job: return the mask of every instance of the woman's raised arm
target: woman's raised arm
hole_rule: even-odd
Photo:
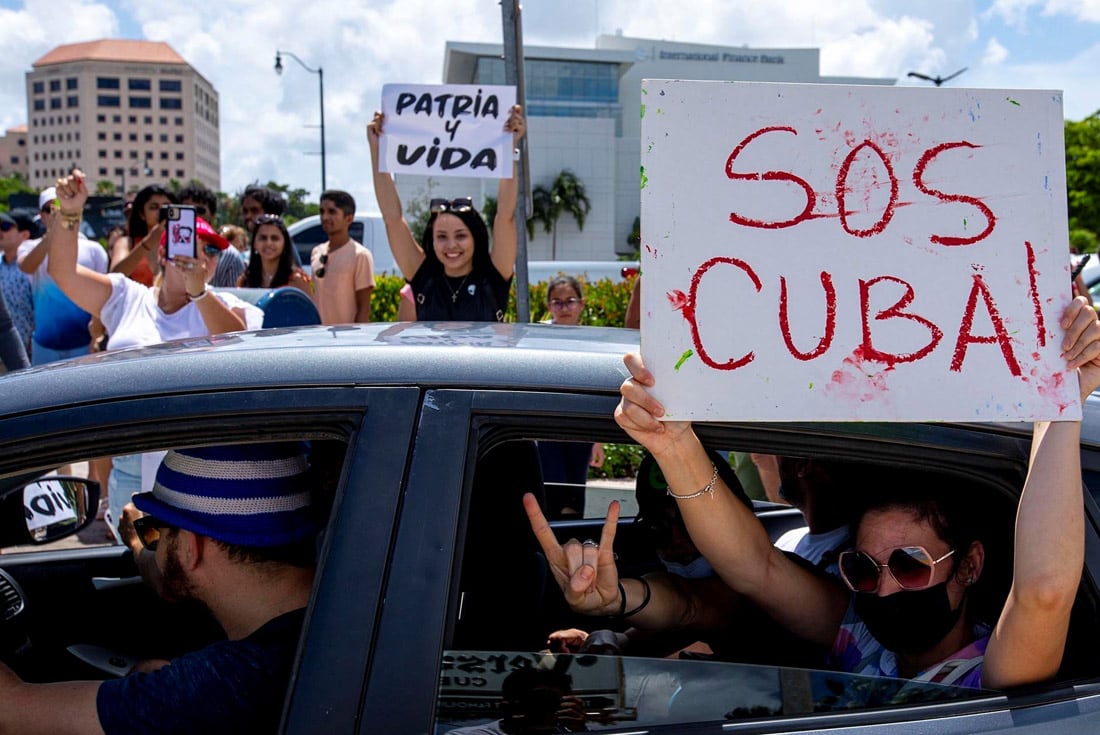
[[[372,120],[367,127],[367,135],[371,157],[374,191],[385,226],[390,248],[396,262],[406,280],[411,280],[424,261],[425,256],[403,215],[402,206],[392,175],[379,171],[379,144],[383,131],[384,114],[376,111]]]

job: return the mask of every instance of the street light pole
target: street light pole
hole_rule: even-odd
[[[275,71],[280,75],[283,70],[281,56],[286,55],[293,59],[304,69],[310,73],[317,74],[319,78],[320,131],[321,140],[320,145],[322,192],[327,190],[325,136],[324,105],[323,67],[312,68],[304,63],[301,59],[291,52],[277,50],[275,60]]]

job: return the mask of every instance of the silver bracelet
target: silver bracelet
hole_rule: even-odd
[[[192,296],[191,294],[187,294],[192,302],[196,302],[203,299],[207,296],[209,292],[209,288],[205,288],[199,295]]]
[[[716,466],[712,463],[713,474],[709,482],[699,491],[689,494],[684,495],[673,493],[670,486],[666,491],[668,495],[678,500],[694,499],[703,495],[709,495],[713,496],[714,488],[716,482],[718,478],[718,471]]]

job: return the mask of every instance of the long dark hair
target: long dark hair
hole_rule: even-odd
[[[166,196],[171,203],[176,203],[178,198],[169,190],[160,184],[154,184],[145,187],[139,191],[133,202],[128,221],[128,231],[132,242],[141,241],[149,232],[149,228],[144,219],[144,209],[149,200],[156,195]]]
[[[455,215],[468,227],[474,240],[475,246],[472,264],[474,271],[483,271],[487,268],[493,267],[490,255],[490,238],[488,229],[481,215],[475,208],[464,211],[454,211],[448,210],[441,213]],[[434,251],[434,223],[440,213],[432,213],[421,237],[421,245],[427,262],[436,270],[442,272],[443,267]]]
[[[255,246],[255,239],[262,226],[268,225],[277,227],[283,239],[284,245],[271,286],[273,288],[287,285],[294,268],[294,262],[292,250],[293,244],[285,224],[281,218],[275,215],[264,215],[257,217],[250,241],[251,253],[245,276],[245,287],[256,288],[261,288],[263,276],[262,259]]]

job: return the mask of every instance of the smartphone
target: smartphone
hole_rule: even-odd
[[[1091,258],[1091,254],[1085,254],[1076,264],[1071,271],[1071,282],[1075,281]]]
[[[161,208],[159,215],[160,220],[165,222],[166,238],[166,255],[169,260],[174,260],[177,255],[183,255],[194,258],[198,257],[197,241],[195,229],[196,221],[196,212],[194,206],[184,205],[167,205]]]

